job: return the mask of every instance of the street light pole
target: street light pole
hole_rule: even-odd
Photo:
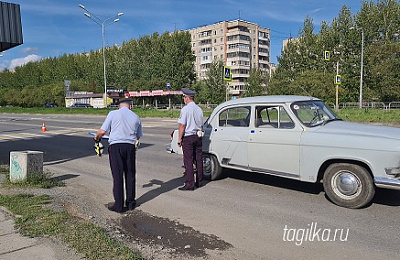
[[[122,11],[116,15],[112,17],[107,18],[103,20],[102,20],[98,17],[85,8],[82,4],[78,4],[80,8],[86,11],[84,15],[93,21],[100,26],[101,26],[102,32],[102,46],[103,62],[103,66],[104,86],[104,107],[107,107],[107,85],[106,68],[106,64],[105,45],[105,27],[119,21],[119,18],[116,18],[123,15]],[[109,20],[114,19],[111,21]]]
[[[362,108],[362,98],[363,92],[362,94],[363,88],[363,61],[364,43],[364,31],[362,27],[361,30],[362,39],[361,56],[361,60],[360,77],[360,85],[359,102],[359,107]]]
[[[363,100],[362,95],[363,97],[363,64],[364,46],[364,31],[362,27],[350,27],[350,29],[356,29],[361,30],[361,58],[360,75],[360,79],[359,96],[359,108],[362,108],[362,104]]]

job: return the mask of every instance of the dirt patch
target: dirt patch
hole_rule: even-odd
[[[129,239],[139,241],[146,244],[158,246],[162,249],[169,248],[168,252],[172,254],[186,254],[195,257],[207,257],[206,250],[226,250],[232,247],[232,245],[218,238],[217,236],[205,234],[199,232],[190,227],[185,226],[175,221],[172,221],[168,219],[150,215],[141,211],[142,210],[135,209],[124,216],[116,223],[120,228],[120,232],[124,234]]]

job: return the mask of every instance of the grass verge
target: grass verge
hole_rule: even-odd
[[[53,237],[62,241],[72,248],[83,255],[89,260],[106,259],[124,259],[130,260],[143,259],[140,252],[134,251],[128,247],[120,243],[109,235],[106,231],[92,223],[73,216],[65,211],[55,211],[44,206],[52,202],[52,198],[47,195],[36,196],[22,193],[8,196],[0,195],[0,205],[7,208],[16,216],[15,223],[21,234],[30,237]],[[44,187],[48,188],[62,185],[60,182],[49,180],[49,175],[47,174],[42,176],[40,180],[37,177],[34,181],[30,180],[23,182],[14,183],[6,182],[6,187]],[[7,175],[7,171],[8,167],[4,165],[0,167],[0,174]]]
[[[375,123],[397,124],[398,126],[400,123],[400,110],[388,110],[368,108],[361,109],[342,109],[336,112],[341,118],[345,120],[349,120],[354,122]]]
[[[400,110],[387,110],[371,108],[346,108],[335,111],[338,115],[345,120],[356,122],[375,123],[400,124]],[[66,108],[62,107],[50,108],[32,108],[10,107],[0,107],[0,113],[17,113],[40,114],[82,114],[107,115],[108,112],[116,108],[107,109],[105,108],[98,109],[94,108]],[[142,118],[149,117],[172,118],[178,118],[181,110],[163,110],[151,108],[134,107],[132,110]],[[204,116],[207,117],[211,114],[213,108],[203,109]]]
[[[112,110],[118,109],[116,108],[67,108],[63,107],[49,108],[33,108],[11,107],[0,107],[0,113],[15,113],[38,114],[81,114],[106,115]],[[142,118],[149,117],[172,118],[178,118],[180,114],[180,109],[166,110],[150,108],[133,107],[132,111],[133,111]],[[204,109],[204,116],[208,116],[213,109]]]

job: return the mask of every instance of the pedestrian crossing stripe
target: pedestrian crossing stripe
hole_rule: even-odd
[[[4,139],[8,140],[12,139],[16,139],[29,140],[33,138],[29,137],[19,134],[2,134],[1,136],[0,134],[0,139],[1,139],[5,140]]]
[[[86,135],[88,129],[83,129],[84,128],[80,129],[64,129],[49,131],[44,132],[35,134],[36,133],[27,133],[23,132],[19,133],[10,133],[4,134],[6,133],[0,133],[0,143],[3,142],[11,141],[16,140],[31,140],[35,138],[49,138],[53,136],[60,135]],[[93,129],[89,129],[89,130],[93,131]]]

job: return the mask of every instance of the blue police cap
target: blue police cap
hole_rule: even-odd
[[[134,100],[131,98],[123,98],[119,100],[118,104],[127,103],[132,104],[130,103]]]
[[[184,93],[182,94],[186,96],[195,97],[193,96],[197,93],[194,91],[186,88],[182,88],[181,91]]]

